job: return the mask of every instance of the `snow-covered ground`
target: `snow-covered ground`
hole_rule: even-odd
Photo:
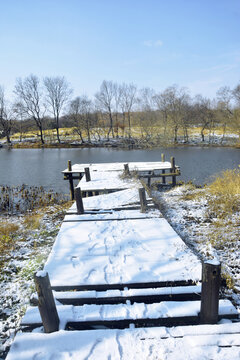
[[[222,272],[230,288],[231,289],[225,290],[225,295],[231,296],[236,304],[240,307],[240,225],[239,220],[240,216],[239,212],[226,217],[219,220],[209,214],[209,199],[211,195],[207,192],[205,188],[195,188],[192,184],[187,184],[182,186],[178,186],[171,190],[164,192],[154,191],[153,196],[159,204],[162,213],[174,229],[191,249],[202,259],[211,259],[216,258],[221,262]]]
[[[11,252],[7,254],[1,254],[0,260],[5,262],[2,268],[1,266],[0,287],[0,359],[5,358],[6,352],[11,344],[16,333],[19,329],[20,320],[29,304],[29,300],[31,295],[34,290],[33,277],[34,272],[38,270],[45,262],[53,244],[63,217],[63,210],[59,207],[50,207],[45,209],[39,227],[29,229],[24,222],[26,216],[1,216],[1,221],[15,223],[20,227],[16,235],[15,240],[16,244]]]

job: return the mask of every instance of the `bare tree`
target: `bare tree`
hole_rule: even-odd
[[[76,97],[70,104],[70,115],[74,122],[75,130],[80,137],[82,142],[84,142],[83,135],[83,130],[85,130],[87,134],[88,140],[90,143],[91,141],[91,136],[90,132],[92,123],[92,116],[91,111],[92,113],[92,102],[87,96],[83,95],[84,96]]]
[[[115,115],[115,126],[114,126],[116,130],[116,137],[119,138],[119,126],[121,129],[121,125],[119,121],[119,107],[121,102],[122,92],[122,86],[115,83],[114,86],[114,99],[115,109],[114,107]]]
[[[141,133],[142,138],[145,138],[145,140],[150,140],[150,138],[154,135],[158,135],[156,134],[156,130],[154,127],[156,120],[156,112],[154,111],[156,107],[155,101],[154,100],[155,96],[155,92],[153,89],[149,88],[144,88],[139,91],[137,99],[137,106],[139,111],[138,116]]]
[[[178,143],[178,134],[180,127],[183,127],[185,136],[187,139],[186,125],[187,127],[186,116],[186,109],[190,98],[185,88],[178,88],[177,85],[173,85],[164,90],[165,91],[154,98],[156,102],[159,110],[163,110],[165,127],[164,132],[166,132],[166,127],[168,123],[173,132],[174,143]]]
[[[240,106],[240,83],[233,89],[232,93],[234,97],[234,99],[235,99],[238,106]]]
[[[108,81],[104,80],[101,85],[100,87],[100,91],[95,94],[95,96],[97,103],[97,107],[98,107],[109,116],[109,128],[107,136],[109,141],[110,132],[111,134],[112,132],[112,136],[114,139],[113,119],[115,95],[116,91],[116,86],[112,81]]]
[[[45,110],[43,103],[43,95],[39,80],[37,76],[31,74],[31,75],[27,77],[23,80],[19,77],[16,81],[15,89],[14,91],[18,98],[18,103],[21,108],[21,113],[27,118],[32,118],[35,122],[40,133],[41,143],[44,144],[43,129],[43,121]]]
[[[238,132],[239,136],[239,141],[240,139],[240,84],[239,84],[233,89],[232,93],[237,105],[234,110],[233,113],[232,125],[234,129]]]
[[[221,141],[221,143],[224,139],[226,131],[227,125],[231,125],[230,124],[233,114],[231,107],[231,101],[233,96],[232,92],[230,88],[226,86],[220,88],[217,92],[217,108],[219,116],[218,119],[220,117],[223,128],[223,135]]]
[[[44,79],[44,83],[46,91],[46,103],[50,112],[53,114],[55,123],[55,127],[57,132],[57,137],[59,144],[60,142],[59,129],[59,121],[62,109],[67,102],[71,95],[72,91],[70,88],[68,83],[64,77],[45,77]]]
[[[128,125],[128,135],[130,139],[131,137],[131,113],[133,109],[133,106],[136,104],[137,100],[136,94],[137,90],[137,87],[133,84],[123,84],[122,86],[121,107],[123,112],[123,116],[124,118],[127,117]]]
[[[26,125],[24,121],[25,114],[22,103],[20,102],[15,102],[13,105],[13,112],[18,121],[17,120],[16,127],[18,132],[20,133],[19,140],[21,143],[23,136],[23,134],[26,129]]]
[[[159,93],[154,96],[154,101],[156,105],[158,112],[160,116],[161,125],[163,126],[163,135],[165,139],[167,135],[168,116],[168,102],[167,98],[164,93]]]
[[[202,95],[198,95],[195,97],[194,104],[194,113],[197,120],[197,124],[201,127],[201,134],[202,142],[206,141],[205,140],[205,137],[204,133],[205,129],[211,129],[213,121],[214,115],[214,114],[211,107],[211,103],[210,99],[202,97]]]
[[[0,125],[3,131],[3,135],[5,135],[7,139],[7,142],[10,146],[11,142],[10,136],[11,132],[12,126],[13,125],[11,109],[7,106],[7,101],[5,97],[4,87],[0,86]]]

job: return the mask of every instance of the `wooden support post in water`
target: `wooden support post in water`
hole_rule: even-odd
[[[147,202],[146,197],[145,188],[139,188],[139,195],[141,208],[141,212],[144,213],[146,212],[147,208]]]
[[[175,164],[175,158],[173,157],[171,157],[171,172],[175,173],[176,169]],[[172,178],[172,185],[175,186],[176,184],[176,175],[173,175]]]
[[[34,275],[34,279],[38,296],[38,306],[42,321],[45,333],[49,333],[54,332],[59,330],[59,319],[50,283],[48,273],[44,271],[39,271]]]
[[[151,177],[148,177],[148,187],[152,186],[151,185]],[[152,171],[149,171],[148,174],[151,175],[152,173]]]
[[[210,261],[203,262],[202,269],[202,282],[201,299],[200,322],[204,324],[214,324],[218,322],[219,297],[219,292],[221,277],[221,264],[217,261]]]
[[[74,186],[73,182],[72,175],[71,173],[68,174],[69,178],[70,194],[71,201],[72,200],[74,200]],[[72,171],[72,165],[70,160],[68,160],[68,171]]]
[[[78,188],[75,188],[75,194],[76,204],[77,210],[77,214],[83,214],[84,212],[84,210],[82,198],[81,188],[80,187],[76,187]]]
[[[85,173],[86,181],[87,182],[91,181],[90,171],[89,167],[85,167],[87,168],[84,168]]]
[[[161,155],[161,161],[164,162],[165,162],[165,155],[163,152]],[[166,182],[166,177],[163,176],[162,179],[162,183],[165,184]],[[162,174],[165,174],[165,169],[163,169],[162,172]]]
[[[124,164],[124,171],[125,175],[128,175],[126,176],[130,175],[129,166],[128,164]]]

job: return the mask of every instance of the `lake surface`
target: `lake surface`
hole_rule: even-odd
[[[166,161],[169,161],[171,156],[175,156],[176,164],[180,166],[182,175],[177,179],[186,181],[190,180],[197,184],[203,184],[211,181],[211,177],[223,170],[237,168],[240,163],[240,150],[229,148],[177,147],[175,148],[162,148],[147,150],[133,150],[100,148],[70,149],[0,149],[0,185],[20,185],[24,184],[42,186],[47,189],[54,189],[59,192],[68,193],[69,189],[68,182],[63,180],[63,176],[60,172],[67,168],[67,161],[71,160],[72,164],[77,163],[120,162],[143,161],[161,161],[161,153],[165,154]]]

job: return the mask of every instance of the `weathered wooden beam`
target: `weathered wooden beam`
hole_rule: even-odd
[[[64,176],[64,180],[69,180],[69,174],[70,176],[71,174],[71,179],[76,180],[81,180],[83,176],[81,175],[83,174],[78,175],[74,174],[73,176],[72,174],[74,173],[65,173]]]
[[[139,188],[139,194],[141,209],[141,213],[145,213],[147,210],[147,204],[146,197],[145,188]]]
[[[114,192],[116,192],[122,190],[126,190],[127,188],[127,186],[122,188],[110,188],[112,189],[104,188],[93,188],[95,187],[88,189],[84,189],[84,185],[83,184],[83,188],[82,192],[83,194],[82,196],[84,197],[92,196],[88,193],[92,193],[97,191],[100,194],[108,194]],[[86,195],[84,196],[84,192]]]
[[[76,204],[77,210],[77,214],[83,214],[84,212],[84,208],[82,198],[81,188],[80,187],[76,187],[78,188],[75,188],[75,194]]]
[[[138,210],[140,209],[140,205],[135,205],[137,206],[126,206],[118,207],[114,208],[104,209],[104,214],[107,212],[112,213],[112,211],[116,211],[131,210]],[[101,214],[101,210],[103,209],[99,209],[93,208],[95,209],[89,209],[83,212],[86,214],[96,215]],[[69,211],[65,214],[68,215],[76,215],[76,211]],[[148,208],[155,209],[156,209],[156,206],[153,204],[148,204]],[[94,214],[93,212],[94,210]]]
[[[149,318],[141,319],[135,319],[113,320],[94,321],[74,322],[68,322],[66,326],[66,330],[87,330],[96,329],[96,327],[99,327],[113,329],[120,329],[129,328],[130,324],[134,324],[135,328],[142,327],[152,327],[161,326],[170,327],[182,325],[198,325],[198,316],[184,316],[182,317],[170,317],[154,319]]]
[[[172,185],[175,186],[176,184],[176,177],[175,173],[176,169],[175,161],[175,157],[172,156],[171,159],[171,172],[173,173],[172,178]]]
[[[201,300],[201,293],[192,288],[190,292],[176,293],[172,292],[172,287],[170,291],[163,294],[153,294],[129,295],[113,295],[105,296],[100,293],[95,296],[83,297],[77,296],[76,292],[72,292],[72,297],[66,295],[66,292],[55,292],[55,299],[64,305],[72,305],[77,306],[87,304],[94,304],[98,305],[111,304],[124,304],[129,300],[133,305],[135,302],[140,303],[150,304],[165,301],[186,301]],[[31,306],[37,306],[38,302],[37,295],[33,294],[30,300]]]
[[[87,222],[95,222],[118,221],[135,220],[139,220],[155,218],[156,217],[145,216],[147,217],[139,217],[135,216],[137,217],[125,218],[127,217],[119,218],[109,218],[103,219],[99,218],[93,219],[95,218],[90,219],[86,219],[70,220],[65,220],[62,222],[66,223],[70,223]]]
[[[70,196],[71,200],[74,200],[74,187],[72,175],[73,174],[69,173],[69,180],[70,192]],[[72,171],[72,167],[71,160],[68,160],[68,171]]]
[[[217,261],[210,261],[203,262],[202,269],[202,282],[201,303],[200,318],[200,322],[204,324],[213,324],[217,323],[218,319],[219,299],[219,291],[221,279],[221,264]]]
[[[149,175],[148,179],[148,187],[152,186],[151,185],[151,178]],[[154,172],[150,171],[147,173],[150,175],[153,175],[153,173]]]
[[[38,306],[45,332],[48,333],[54,332],[59,330],[59,319],[54,299],[52,292],[50,283],[48,273],[44,271],[39,271],[34,275],[34,279],[38,296]]]
[[[175,172],[165,173],[165,172],[161,174],[153,174],[139,175],[140,178],[158,178],[162,177],[163,178],[173,176],[181,176],[180,171],[177,170],[179,169],[175,169]],[[161,170],[164,171],[166,170]]]
[[[133,303],[142,303],[149,304],[157,302],[166,301],[187,301],[200,300],[201,296],[200,293],[190,293],[184,294],[172,294],[156,295],[152,295],[146,294],[148,295],[122,296],[109,297],[81,298],[73,298],[57,296],[57,300],[64,305],[72,305],[77,306],[87,304],[95,304],[99,305],[110,304],[118,304],[122,303],[125,304],[127,300]]]
[[[164,162],[165,162],[165,155],[163,152],[161,155],[161,161]],[[164,177],[166,176],[162,176],[162,183],[165,184],[166,182],[166,177]],[[163,175],[165,174],[165,169],[163,169],[162,172]]]
[[[128,164],[124,164],[124,173],[127,177],[128,176],[130,175],[129,166]]]
[[[86,181],[87,182],[91,181],[90,171],[89,167],[85,167],[87,168],[84,168],[85,173]]]
[[[124,290],[125,288],[132,289],[130,288],[137,289],[147,288],[168,287],[172,287],[183,286],[196,285],[196,282],[192,280],[178,280],[176,281],[168,281],[141,283],[125,283],[119,284],[121,283],[115,284],[90,284],[78,285],[74,284],[70,285],[54,286],[52,286],[52,289],[56,291],[72,291],[77,290],[79,291],[86,290],[105,291],[113,289]]]
[[[172,175],[172,185],[175,186],[176,184],[176,175],[174,174],[176,169],[175,162],[175,158],[173,157],[171,157],[171,172],[175,175]]]

